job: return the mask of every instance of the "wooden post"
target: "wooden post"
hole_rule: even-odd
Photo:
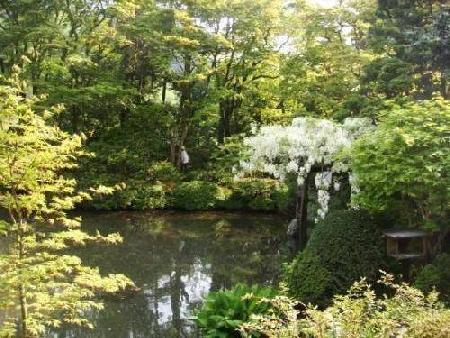
[[[300,252],[306,247],[307,239],[307,214],[308,194],[308,190],[309,182],[312,174],[307,174],[304,181],[302,185],[297,185],[297,198],[296,209],[297,229],[297,233],[298,245]]]

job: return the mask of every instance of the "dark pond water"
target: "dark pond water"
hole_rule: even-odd
[[[126,338],[149,337],[198,337],[195,327],[189,319],[192,315],[192,311],[200,305],[205,295],[210,291],[230,287],[239,282],[277,284],[279,280],[281,264],[286,261],[289,254],[285,234],[285,219],[265,214],[199,213],[161,213],[157,214],[121,212],[116,213],[86,214],[82,215],[85,230],[94,232],[98,229],[101,233],[120,232],[125,239],[122,245],[107,247],[89,247],[77,250],[76,254],[81,256],[85,264],[99,267],[102,273],[123,273],[130,277],[141,290],[135,295],[123,300],[105,300],[105,310],[91,315],[96,328],[91,330],[70,329],[49,333],[48,337],[101,337]]]

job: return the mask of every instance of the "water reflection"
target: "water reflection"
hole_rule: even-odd
[[[90,247],[79,249],[75,253],[81,256],[86,264],[99,267],[102,273],[125,273],[142,289],[135,295],[122,299],[105,299],[105,310],[90,315],[96,326],[94,330],[73,329],[69,328],[49,333],[48,337],[133,337],[194,337],[199,336],[189,319],[194,309],[198,307],[207,292],[231,287],[238,282],[276,284],[279,279],[281,263],[286,260],[288,252],[285,243],[284,228],[285,220],[276,217],[258,214],[252,215],[206,213],[186,214],[175,213],[153,214],[120,212],[103,214],[84,215],[84,226],[86,230],[94,232],[98,229],[102,234],[118,231],[124,236],[124,243],[118,246]]]

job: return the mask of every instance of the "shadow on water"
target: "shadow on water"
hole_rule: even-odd
[[[82,257],[85,264],[92,266],[98,266],[103,274],[114,273],[123,273],[132,279],[141,290],[137,294],[122,300],[105,300],[105,310],[90,315],[95,325],[95,330],[65,328],[56,332],[49,333],[48,337],[84,337],[88,338],[113,337],[121,338],[154,337],[195,337],[199,335],[190,319],[192,311],[200,306],[203,298],[209,291],[232,287],[237,282],[258,283],[276,285],[279,280],[282,262],[286,261],[289,253],[286,243],[285,230],[285,220],[278,217],[264,214],[206,213],[152,213],[114,212],[116,213],[83,214],[83,226],[87,232],[99,231],[103,234],[114,232],[120,232],[124,238],[123,244],[116,246],[93,246],[75,250],[76,254]]]

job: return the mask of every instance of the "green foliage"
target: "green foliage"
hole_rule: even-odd
[[[292,37],[291,48],[295,51],[283,56],[280,70],[281,76],[279,94],[283,101],[283,108],[291,111],[294,115],[305,114],[323,117],[342,117],[355,116],[355,111],[345,102],[355,93],[360,81],[359,75],[363,66],[369,62],[370,54],[366,47],[370,27],[373,22],[376,8],[376,1],[370,0],[363,1],[346,1],[338,2],[334,8],[318,8],[304,1],[299,1],[295,3],[290,19],[287,23],[288,34]],[[342,22],[346,22],[353,28],[346,32],[342,29]],[[353,44],[347,42],[351,39]]]
[[[153,164],[148,170],[148,179],[152,181],[169,182],[179,182],[181,179],[181,174],[175,166],[169,162],[165,161],[161,161],[163,162],[158,162]]]
[[[203,305],[196,315],[195,321],[197,325],[202,331],[205,337],[240,337],[238,329],[242,324],[249,320],[252,315],[259,315],[268,312],[271,306],[265,299],[270,299],[276,296],[276,292],[273,288],[256,285],[249,286],[245,284],[238,284],[230,290],[211,292],[207,295]]]
[[[192,181],[190,182],[183,182],[179,184],[175,187],[171,193],[172,205],[176,208],[184,210],[204,210],[212,208],[215,204],[215,201],[217,192],[217,188],[216,184],[208,182],[196,181]]]
[[[212,179],[223,184],[232,183],[234,174],[233,169],[239,162],[241,160],[243,147],[242,139],[238,137],[229,137],[225,139],[225,143],[216,147],[212,147],[212,151],[210,148],[209,160],[206,167],[208,174],[213,176]]]
[[[103,210],[146,210],[163,209],[168,206],[167,193],[164,186],[160,183],[154,184],[144,181],[131,181],[129,185],[123,184],[117,185],[112,193],[106,196],[102,196],[102,195],[95,197],[90,201],[85,202],[82,206],[88,209]]]
[[[312,337],[335,337],[339,338],[380,337],[445,338],[450,335],[450,328],[448,324],[450,317],[450,310],[437,300],[437,294],[433,292],[426,296],[420,291],[406,284],[397,284],[392,282],[392,276],[384,275],[377,286],[389,292],[378,297],[371,285],[364,279],[353,284],[347,294],[335,296],[332,305],[322,311],[309,306],[304,313],[299,314],[296,302],[284,297],[276,297],[270,302],[279,314],[269,314],[256,317],[251,321],[243,324],[240,329],[244,337],[250,337],[245,333],[253,334],[255,331],[266,337],[275,338]],[[298,319],[299,315],[303,319]]]
[[[411,65],[398,59],[389,57],[383,57],[385,58],[380,58],[373,61],[364,67],[364,71],[361,80],[363,84],[363,90],[372,94],[384,94],[384,96],[388,98],[407,93],[413,89],[413,70]]]
[[[391,59],[393,67],[389,67],[392,74],[384,71],[381,87],[385,87],[388,91],[388,97],[399,94],[406,94],[418,99],[431,99],[434,93],[439,92],[442,97],[449,99],[449,88],[448,84],[450,65],[449,61],[450,51],[446,34],[450,26],[450,18],[447,6],[442,6],[442,2],[438,0],[429,0],[425,2],[405,1],[378,1],[378,9],[376,13],[376,20],[372,28],[369,39],[371,48],[380,55],[387,55],[386,60]],[[395,64],[400,66],[396,69]],[[404,91],[407,86],[408,90]]]
[[[434,259],[432,263],[424,266],[418,273],[415,278],[414,285],[417,288],[427,293],[433,290],[433,287],[435,287],[436,291],[440,293],[441,298],[446,301],[450,301],[450,254],[440,254]]]
[[[166,137],[167,129],[165,125],[164,109],[158,104],[144,106],[138,106],[127,114],[127,119],[120,124],[105,131],[100,132],[98,136],[90,140],[87,144],[88,151],[93,152],[96,156],[82,160],[78,177],[82,186],[90,186],[98,184],[113,185],[123,181],[140,180],[154,178],[151,170],[172,170],[168,168],[164,169],[164,162],[156,162],[165,158],[166,152],[165,145],[160,141]]]
[[[260,210],[269,211],[285,211],[288,205],[289,195],[288,188],[286,185],[278,183],[277,181],[269,179],[244,179],[230,183],[225,190],[226,197],[218,200],[217,205],[219,208],[235,210],[240,209]]]
[[[369,133],[355,143],[351,152],[351,166],[357,177],[361,192],[355,196],[354,203],[370,210],[404,211],[407,217],[399,220],[399,225],[420,225],[431,227],[443,224],[448,216],[450,196],[450,175],[450,139],[448,135],[450,120],[450,106],[447,101],[435,100],[433,101],[411,102],[401,106],[395,105],[382,113],[378,127],[373,133]]]
[[[76,204],[89,197],[88,193],[76,192],[76,181],[65,176],[77,166],[76,158],[84,154],[81,148],[81,136],[67,134],[50,123],[55,111],[46,111],[38,115],[33,109],[37,101],[24,98],[24,86],[18,79],[18,68],[7,85],[0,85],[0,198],[0,207],[8,211],[9,223],[1,222],[1,233],[6,236],[7,250],[0,255],[0,311],[6,314],[0,329],[0,336],[34,337],[43,335],[47,327],[58,327],[64,324],[92,327],[92,323],[83,317],[89,311],[101,309],[103,304],[94,298],[100,292],[117,292],[133,284],[124,275],[113,275],[102,277],[97,269],[83,266],[79,257],[59,252],[71,245],[85,245],[91,242],[116,244],[122,239],[116,234],[106,237],[89,235],[79,230],[80,220],[67,218],[67,210],[73,209]]]
[[[377,274],[379,269],[384,267],[384,245],[380,231],[375,224],[374,219],[364,212],[360,211],[341,211],[330,212],[325,219],[316,226],[304,251],[299,253],[287,269],[285,275],[285,279],[289,288],[290,295],[304,302],[309,302],[322,306],[327,305],[332,298],[334,294],[345,291],[355,281],[364,276],[372,280]]]
[[[200,210],[210,209],[239,210],[288,211],[292,201],[292,192],[287,185],[268,179],[256,179],[232,182],[224,186],[217,183],[197,180],[180,182],[181,175],[170,163],[162,162],[154,165],[149,171],[149,180],[144,181],[136,180],[129,180],[127,184],[117,184],[111,194],[94,196],[90,201],[83,202],[83,208],[99,210],[148,210],[161,209]]]

